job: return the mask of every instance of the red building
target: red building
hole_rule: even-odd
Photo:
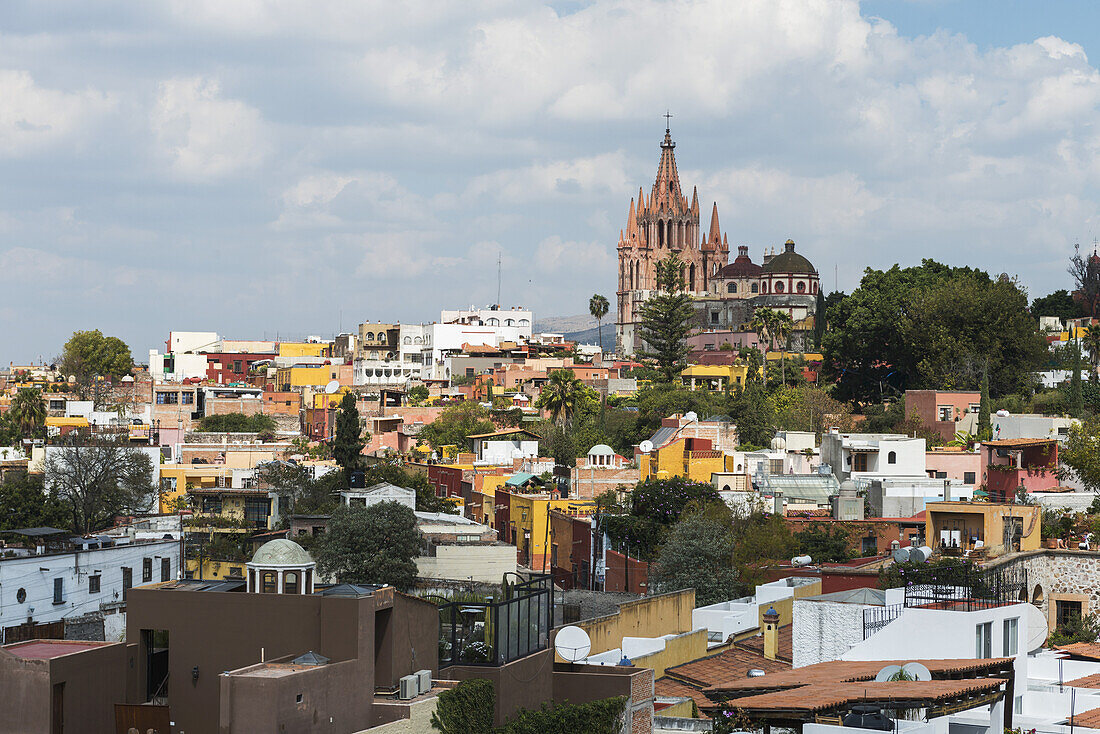
[[[1057,441],[1053,439],[1009,439],[982,442],[981,449],[984,483],[990,502],[1014,502],[1018,489],[1022,488],[1027,492],[1048,491],[1060,485],[1056,474],[1059,462]]]
[[[219,384],[245,381],[252,366],[261,361],[272,361],[276,355],[272,353],[207,353],[207,379]]]

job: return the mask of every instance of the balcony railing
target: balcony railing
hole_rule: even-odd
[[[553,623],[552,577],[548,574],[539,574],[524,582],[505,589],[509,598],[499,601],[459,601],[440,605],[439,663],[441,667],[453,665],[500,666],[548,648],[550,631]]]

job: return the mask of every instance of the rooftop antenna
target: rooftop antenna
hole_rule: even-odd
[[[501,306],[501,253],[498,249],[498,284],[497,297],[496,302],[499,309]]]

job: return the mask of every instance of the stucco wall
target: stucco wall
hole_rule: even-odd
[[[510,545],[474,545],[436,546],[436,556],[420,556],[415,559],[419,578],[470,580],[491,583],[500,583],[502,577],[505,572],[515,572],[517,567],[517,556],[515,547]]]
[[[799,667],[838,659],[856,645],[863,641],[863,611],[869,605],[819,601],[810,601],[795,599],[794,606],[792,665]]]
[[[686,589],[621,604],[617,613],[577,623],[588,633],[592,643],[591,653],[595,654],[619,647],[623,636],[644,637],[658,637],[663,635],[686,632],[692,630],[691,613],[695,605],[694,589]]]

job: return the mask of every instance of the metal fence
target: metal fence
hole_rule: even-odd
[[[866,639],[876,632],[883,628],[899,616],[904,606],[903,604],[895,604],[879,607],[870,607],[863,610],[863,639]]]
[[[906,607],[926,607],[933,606],[964,611],[990,608],[1027,600],[1027,570],[1021,566],[984,570],[971,564],[966,563],[952,567],[930,567],[922,570],[921,575],[909,578],[909,583],[905,588],[905,598],[904,603]]]
[[[440,605],[439,663],[441,667],[452,665],[500,666],[549,647],[549,637],[553,621],[552,578],[547,574],[540,574],[525,582],[505,587],[505,599],[498,601],[458,601]]]

